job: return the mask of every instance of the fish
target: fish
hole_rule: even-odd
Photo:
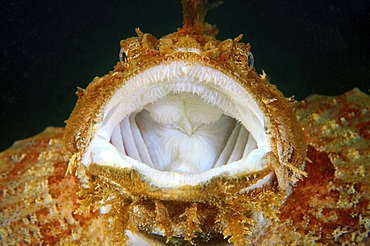
[[[250,44],[241,42],[243,35],[221,41],[216,39],[217,28],[205,22],[206,13],[221,3],[198,0],[183,0],[183,27],[159,39],[136,28],[137,36],[120,41],[119,62],[106,76],[95,78],[86,89],[77,88],[78,101],[64,128],[49,128],[32,138],[16,142],[12,147],[0,154],[1,222],[0,238],[4,244],[38,243],[68,245],[229,245],[261,245],[279,239],[283,245],[298,242],[321,242],[314,232],[322,229],[327,243],[348,239],[346,233],[353,230],[351,240],[364,241],[367,217],[366,211],[368,183],[360,178],[361,188],[352,185],[361,196],[356,198],[364,205],[358,205],[353,214],[362,226],[358,229],[345,228],[343,220],[332,232],[326,220],[315,226],[313,218],[327,215],[313,212],[319,209],[312,201],[322,193],[329,193],[342,185],[333,175],[322,181],[320,191],[314,181],[325,171],[319,165],[333,169],[337,168],[333,154],[345,151],[341,144],[338,151],[325,147],[325,142],[330,137],[340,142],[344,127],[356,135],[358,125],[335,125],[334,104],[323,108],[326,98],[309,98],[299,104],[292,98],[287,98],[269,81],[266,73],[256,74]],[[341,98],[344,105],[358,105],[362,124],[368,125],[367,96],[355,91]],[[361,167],[354,164],[349,167],[365,177],[369,167],[365,151],[357,153],[364,161]],[[310,203],[304,192],[318,190]],[[305,235],[307,227],[314,229],[310,238]],[[338,205],[330,207],[335,213],[342,208]],[[307,202],[306,210],[293,209],[296,204],[303,208]],[[296,232],[279,238],[280,232]],[[324,141],[320,129],[327,130]],[[362,98],[357,102],[347,98]],[[362,134],[363,146],[367,135]]]
[[[119,241],[123,238],[150,238],[154,235],[162,237],[167,241],[185,240],[192,243],[213,243],[212,239],[227,238],[226,243],[244,244],[265,220],[276,219],[277,209],[290,193],[295,182],[305,174],[302,170],[306,156],[306,147],[303,133],[293,111],[294,102],[271,85],[264,74],[258,75],[252,67],[253,59],[249,45],[241,42],[242,36],[222,41],[215,39],[216,28],[204,22],[207,11],[220,3],[211,4],[206,1],[183,1],[184,19],[182,29],[158,39],[136,28],[137,36],[121,41],[120,61],[111,73],[101,78],[97,78],[85,89],[78,92],[79,99],[66,125],[65,136],[66,155],[70,156],[69,173],[74,172],[81,182],[83,200],[80,210],[99,209],[107,221],[122,221],[112,225],[107,224],[115,234],[110,239]],[[125,219],[119,218],[126,213]]]

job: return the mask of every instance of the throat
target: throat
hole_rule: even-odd
[[[238,160],[246,156],[251,151],[256,148],[256,143],[244,127],[233,118],[224,114],[220,109],[205,102],[197,96],[187,93],[171,94],[153,103],[146,105],[142,111],[134,113],[122,120],[113,133],[111,143],[124,154],[160,171],[165,171],[189,173],[200,173]]]
[[[171,124],[161,124],[153,120],[147,111],[142,111],[136,118],[144,140],[151,158],[153,167],[163,171],[171,171],[195,173],[203,172],[214,167],[236,123],[232,118],[224,115],[216,122],[209,124],[195,124],[188,120],[186,125],[182,122]]]

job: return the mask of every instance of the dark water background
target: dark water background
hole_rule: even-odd
[[[95,1],[56,0],[52,1],[17,0],[18,1],[3,1],[0,13],[0,151],[7,148],[16,140],[31,136],[41,131],[48,126],[64,126],[64,120],[68,118],[76,101],[75,91],[77,86],[85,88],[95,76],[101,76],[111,70],[118,60],[119,40],[136,35],[133,28],[140,27],[143,32],[149,32],[158,38],[175,30],[182,25],[181,3],[177,0]],[[217,24],[219,31],[218,39],[234,38],[243,32],[243,41],[251,43],[257,70],[264,69],[274,83],[287,96],[294,95],[300,100],[311,94],[339,95],[355,87],[368,92],[370,84],[370,0],[364,0],[299,0],[261,0],[257,1],[241,0],[226,0],[222,6],[210,12],[207,17],[208,23]]]

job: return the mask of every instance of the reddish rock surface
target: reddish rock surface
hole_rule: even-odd
[[[306,162],[305,170],[308,174],[306,178],[298,182],[292,193],[280,210],[279,221],[270,223],[256,236],[255,245],[285,244],[292,245],[311,245],[316,244],[331,245],[335,244],[350,245],[369,245],[370,217],[370,181],[369,177],[370,169],[370,97],[356,89],[345,94],[335,97],[327,97],[314,95],[309,97],[297,105],[297,114],[305,133],[308,145],[308,158],[311,160]]]
[[[297,114],[305,133],[308,144],[308,159],[305,170],[309,176],[297,183],[292,194],[281,208],[278,221],[269,221],[252,239],[255,245],[315,245],[319,244],[328,245],[342,244],[347,245],[369,245],[370,215],[370,104],[370,97],[356,89],[337,97],[311,96],[297,105]],[[1,190],[0,203],[0,239],[3,245],[30,244],[58,244],[62,245],[81,244],[98,244],[103,234],[97,213],[87,212],[77,216],[74,212],[79,205],[77,195],[79,188],[78,180],[72,175],[65,176],[68,160],[63,154],[63,128],[51,128],[34,137],[17,142],[9,149],[0,154],[0,186]]]

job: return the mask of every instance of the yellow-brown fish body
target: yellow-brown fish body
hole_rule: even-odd
[[[82,204],[82,209],[93,207],[104,211],[106,220],[118,223],[110,226],[120,241],[124,236],[126,230],[163,236],[169,240],[173,237],[196,242],[208,242],[213,238],[228,238],[229,242],[244,244],[265,219],[276,219],[277,209],[291,191],[291,187],[303,172],[299,170],[304,165],[306,148],[302,132],[293,112],[293,102],[286,98],[273,86],[268,83],[265,76],[259,76],[250,65],[250,44],[240,43],[241,36],[223,41],[217,41],[213,35],[215,28],[203,22],[207,6],[201,1],[184,1],[184,27],[158,40],[151,35],[137,30],[138,37],[121,41],[121,52],[122,60],[109,75],[94,80],[87,89],[79,92],[79,100],[67,124],[65,137],[67,153],[71,156],[70,167],[83,182],[82,194],[86,197]],[[169,115],[179,107],[176,100],[183,100],[190,115],[204,105],[191,107],[191,102],[196,101],[192,96],[200,98],[210,106],[201,115],[211,111],[218,116],[216,107],[242,124],[256,141],[254,152],[268,150],[254,160],[251,153],[239,162],[221,163],[221,167],[205,169],[199,173],[192,170],[202,168],[203,163],[192,164],[193,159],[205,159],[209,157],[207,146],[201,145],[191,149],[199,141],[207,141],[197,136],[196,141],[181,147],[186,156],[176,153],[180,150],[169,147],[155,147],[170,140],[172,136],[162,136],[173,132],[173,127],[192,138],[195,124],[206,125],[204,118],[198,119],[185,114],[181,119],[188,117],[192,129],[187,128],[186,122],[173,120]],[[156,142],[146,136],[146,126],[149,122],[155,135]],[[163,116],[158,104],[163,105],[163,99],[171,109]],[[166,167],[163,163],[168,152],[175,156]],[[188,141],[188,136],[178,137],[171,145]],[[132,164],[124,161],[130,157],[140,162]],[[222,156],[224,152],[213,150],[217,156]],[[154,130],[154,125],[162,124],[158,130]],[[197,153],[202,147],[206,153]],[[170,130],[162,131],[166,126]],[[189,155],[196,155],[192,160]],[[147,146],[148,150],[142,151]]]
[[[251,66],[250,45],[241,43],[241,37],[220,41],[215,38],[216,28],[203,22],[207,9],[213,6],[201,1],[183,1],[184,27],[158,40],[151,35],[137,30],[138,37],[121,41],[121,60],[111,73],[96,79],[84,90],[78,89],[79,99],[65,129],[51,128],[29,140],[23,140],[1,154],[2,220],[1,240],[6,244],[38,243],[53,244],[140,244],[209,244],[230,242],[238,245],[266,243],[268,239],[277,235],[273,228],[283,231],[295,230],[296,234],[281,239],[284,244],[305,241],[303,234],[307,231],[297,220],[290,222],[295,216],[284,211],[301,202],[293,199],[300,196],[301,189],[317,188],[306,184],[312,180],[310,176],[294,185],[306,173],[301,170],[306,159],[306,139],[310,147],[309,158],[314,162],[305,164],[308,173],[323,161],[314,152],[323,150],[321,140],[310,135],[318,136],[320,128],[330,127],[327,121],[337,121],[326,116],[314,125],[304,117],[315,115],[299,107],[299,116],[305,133],[297,121],[292,100],[286,98],[268,82],[264,73],[260,77]],[[341,239],[340,233],[330,232],[323,220],[321,224],[327,241]],[[353,211],[366,228],[364,205]],[[362,227],[354,231],[356,240],[361,241],[366,233]],[[319,208],[310,204],[312,210],[306,210],[306,217],[319,216],[312,211]],[[307,107],[320,108],[320,102],[307,100]],[[369,167],[365,164],[360,168],[359,172],[365,175]],[[368,112],[362,111],[364,124],[368,124]],[[363,182],[360,192],[368,190],[368,183]],[[366,102],[366,96],[355,94],[348,97],[359,97]],[[366,196],[360,196],[363,204],[369,204]],[[306,239],[313,243],[319,239],[312,237]],[[349,125],[354,134],[358,130],[355,126]],[[360,157],[368,158],[365,152],[359,152]],[[360,108],[366,109],[366,104],[358,103]],[[324,179],[323,185],[329,185],[330,180]],[[285,201],[279,216],[279,207]],[[64,176],[68,165],[68,173],[75,173]],[[326,112],[335,110],[328,106]],[[310,228],[319,228],[313,223]],[[338,146],[337,154],[343,150]],[[216,145],[220,139],[224,143]]]

